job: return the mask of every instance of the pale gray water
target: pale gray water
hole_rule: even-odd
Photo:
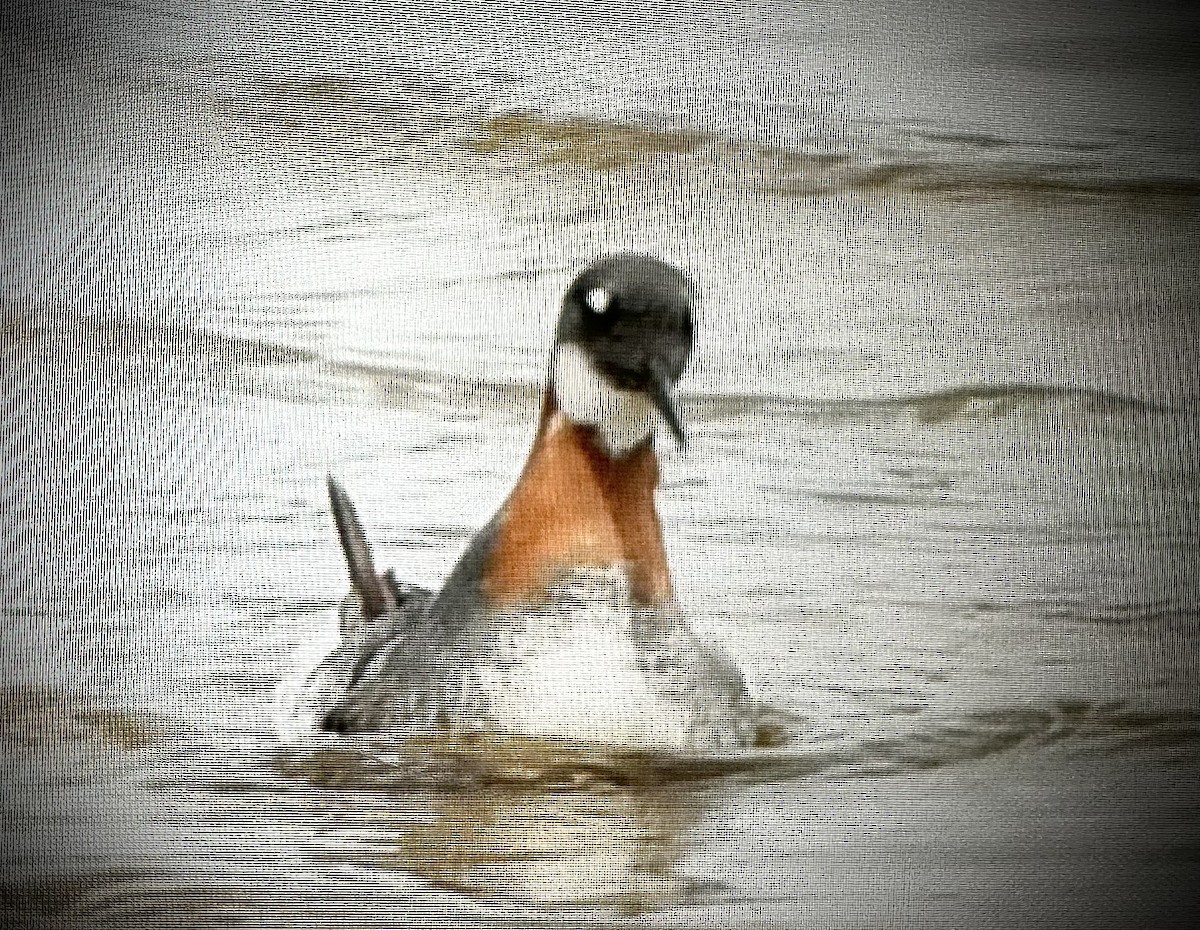
[[[579,925],[892,927],[1186,925],[1200,840],[1196,811],[1198,581],[1193,556],[1200,532],[1195,373],[1198,222],[1186,19],[1166,6],[1101,21],[1082,7],[1009,7],[994,16],[918,5],[755,7],[749,20],[708,5],[494,14],[379,8],[290,10],[286,21],[220,4],[161,17],[133,6],[97,7],[13,35],[5,164],[3,604],[5,904],[12,925],[227,926]],[[276,690],[327,644],[346,582],[323,495],[326,472],[342,476],[376,542],[379,561],[434,586],[516,477],[532,430],[558,294],[580,264],[618,247],[652,250],[690,269],[704,288],[698,356],[684,386],[689,452],[664,454],[661,504],[681,602],[694,624],[740,659],[757,694],[808,721],[791,747],[736,759],[602,759],[496,753],[476,758],[280,741]]]

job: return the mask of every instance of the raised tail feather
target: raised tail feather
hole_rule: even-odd
[[[387,578],[378,574],[375,569],[370,549],[355,509],[346,491],[331,475],[327,483],[332,511],[339,538],[347,563],[352,584],[362,603],[363,612],[368,619],[374,619],[382,616],[397,607],[397,599]]]

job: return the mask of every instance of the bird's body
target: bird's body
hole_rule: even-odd
[[[660,476],[651,427],[660,414],[682,442],[682,430],[669,393],[686,364],[692,341],[691,283],[675,269],[642,256],[618,256],[587,268],[566,293],[537,434],[521,476],[494,518],[475,536],[435,598],[375,573],[365,538],[347,496],[331,479],[331,497],[355,592],[349,617],[365,617],[369,633],[342,647],[340,692],[319,723],[327,731],[403,735],[497,733],[652,749],[720,748],[747,745],[754,740],[755,716],[736,665],[699,641],[677,608],[654,496]]]

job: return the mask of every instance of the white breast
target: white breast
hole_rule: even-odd
[[[475,668],[475,684],[485,696],[493,720],[500,729],[521,734],[632,747],[688,747],[692,741],[692,716],[686,704],[669,696],[649,674],[645,610],[631,606],[622,572],[594,572],[571,583],[569,593],[554,599],[554,605],[491,621],[504,629],[492,660]]]

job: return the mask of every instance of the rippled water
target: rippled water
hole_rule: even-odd
[[[1185,113],[1188,53],[1168,54],[1183,21],[1166,4],[1127,22],[1123,43],[1071,6],[1049,16],[1015,3],[994,17],[905,6],[756,6],[747,20],[720,9],[525,7],[498,13],[308,7],[285,28],[266,14],[222,4],[194,9],[90,6],[32,27],[5,68],[20,132],[6,143],[4,342],[2,696],[5,910],[11,926],[400,926],[438,920],[456,926],[1171,926],[1195,903],[1200,592],[1193,555],[1200,533],[1196,398],[1197,174]],[[532,435],[558,296],[575,271],[599,252],[648,249],[688,268],[703,288],[698,354],[683,386],[688,453],[664,452],[661,505],[680,601],[697,628],[738,658],[757,697],[803,720],[797,739],[766,751],[699,756],[571,750],[534,742],[406,746],[280,737],[278,694],[331,644],[346,580],[323,493],[329,471],[350,488],[382,563],[433,587],[512,484]]]

